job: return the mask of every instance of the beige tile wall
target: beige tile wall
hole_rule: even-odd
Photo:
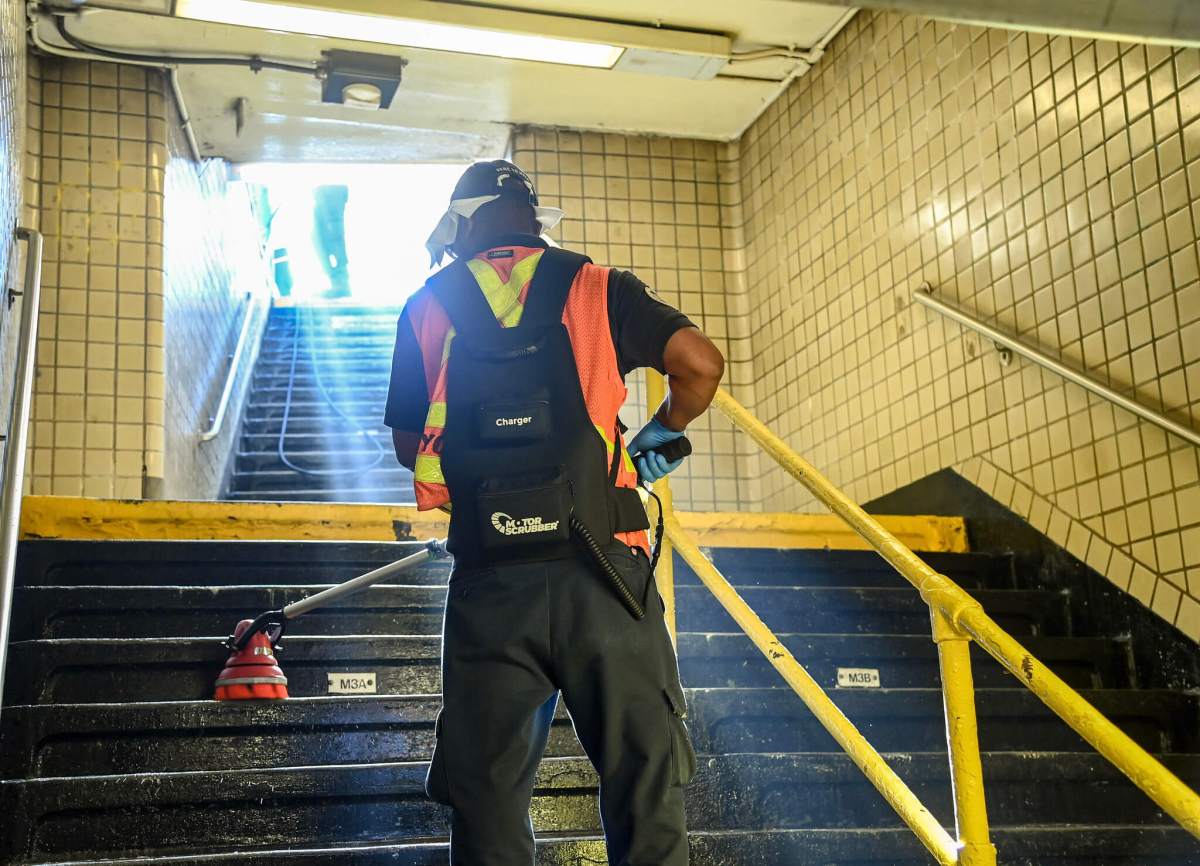
[[[564,246],[588,254],[596,263],[631,270],[668,302],[684,312],[715,341],[727,359],[726,385],[746,400],[751,374],[746,297],[741,273],[725,249],[740,246],[740,235],[731,236],[724,210],[737,206],[737,152],[715,142],[592,133],[546,128],[522,128],[514,134],[512,159],[534,177],[542,203],[563,208],[568,216],[552,236]],[[731,427],[716,417],[705,417],[688,429],[697,452],[673,478],[677,502],[683,507],[699,510],[733,510],[757,501],[757,486],[749,456],[751,446],[733,436]],[[630,396],[623,419],[633,429],[645,421],[644,374],[629,376]]]
[[[240,413],[250,383],[260,335],[265,325],[270,293],[261,243],[261,223],[254,215],[247,186],[229,181],[227,163],[212,159],[199,166],[191,157],[180,129],[172,123],[166,179],[164,320],[166,337],[166,374],[165,476],[161,494],[170,499],[208,499],[220,497],[237,436]],[[251,315],[250,334],[238,371],[225,421],[215,439],[200,441],[199,432],[208,428],[217,409],[245,315]]]
[[[1005,367],[987,343],[911,303],[913,289],[928,280],[939,293],[1112,382],[1185,423],[1200,428],[1200,52],[955,26],[889,14],[861,13],[835,41],[822,62],[766,111],[741,140],[741,180],[754,391],[759,415],[861,502],[946,466],[955,468],[1195,638],[1200,638],[1200,469],[1196,448],[1023,361]],[[776,470],[761,476],[764,508],[809,510],[814,504]]]
[[[36,199],[46,248],[28,484],[31,492],[47,494],[142,497],[146,479],[162,478],[164,445],[163,400],[164,395],[162,228],[167,106],[161,74],[141,68],[43,58],[35,87],[30,87],[30,169],[37,182]]]

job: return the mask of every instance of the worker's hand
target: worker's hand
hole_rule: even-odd
[[[626,448],[634,460],[641,480],[647,483],[653,483],[676,469],[682,464],[683,460],[669,461],[653,449],[683,436],[685,432],[671,430],[653,417],[637,434]]]

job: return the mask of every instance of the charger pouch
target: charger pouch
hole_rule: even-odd
[[[507,445],[524,444],[544,439],[550,434],[550,401],[533,399],[490,403],[480,406],[477,413],[477,437],[481,443],[493,445]]]

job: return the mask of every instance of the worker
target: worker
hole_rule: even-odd
[[[470,165],[454,188],[449,207],[427,243],[435,266],[447,251],[455,258],[410,298],[400,316],[385,416],[399,461],[414,471],[417,508],[450,510],[449,547],[456,560],[449,582],[443,629],[442,700],[426,787],[429,797],[451,808],[451,866],[533,866],[535,842],[528,807],[560,692],[583,748],[600,778],[600,811],[611,866],[683,866],[689,861],[683,795],[695,769],[678,666],[651,567],[647,516],[636,485],[661,478],[681,465],[660,452],[709,406],[724,371],[722,354],[684,315],[662,302],[630,272],[600,266],[543,238],[563,213],[541,205],[529,176],[514,164],[498,160]],[[668,396],[625,449],[618,413],[626,396],[625,374],[649,366],[668,376]]]

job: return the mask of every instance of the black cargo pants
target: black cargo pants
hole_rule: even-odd
[[[534,838],[529,810],[536,770],[544,750],[560,689],[579,739],[600,778],[600,805],[610,866],[686,866],[689,859],[682,790],[695,772],[695,757],[683,719],[685,709],[676,660],[645,553],[615,543],[605,551],[634,593],[645,600],[646,618],[636,622],[605,581],[583,557],[549,562],[454,570],[450,580],[443,631],[443,707],[437,721],[437,742],[426,785],[430,798],[452,807],[451,866],[533,866]]]

